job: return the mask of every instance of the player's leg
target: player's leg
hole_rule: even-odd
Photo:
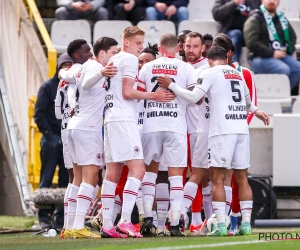
[[[229,236],[233,236],[237,234],[238,232],[238,218],[240,215],[240,202],[238,193],[239,191],[235,178],[234,174],[232,174],[232,194],[231,211],[230,216],[231,228],[229,232],[228,233]]]
[[[231,182],[233,171],[232,169],[227,169],[224,182],[224,186],[226,197],[226,207],[225,211],[226,215],[228,215],[230,211],[232,198],[232,191]]]
[[[156,185],[156,192],[157,214],[157,218],[158,222],[156,234],[158,236],[170,236],[170,232],[166,230],[165,225],[166,219],[168,215],[170,196],[168,180],[168,167],[164,164],[160,163]]]
[[[251,224],[251,217],[253,204],[252,197],[252,191],[250,186],[248,182],[248,177],[247,175],[250,164],[250,142],[249,135],[239,134],[235,153],[232,162],[232,167],[234,170],[235,179],[237,183],[239,191],[238,190],[239,195],[241,211],[242,215],[242,223],[239,230],[239,234],[246,235],[252,234]]]
[[[213,210],[216,216],[217,222],[217,227],[210,233],[208,233],[208,236],[227,236],[228,233],[225,221],[226,216],[225,212],[226,202],[226,197],[225,193],[224,184],[226,169],[230,167],[234,152],[237,139],[237,135],[219,135],[217,136],[210,137],[208,141],[209,145],[210,161],[210,172],[212,184],[212,202]]]
[[[159,161],[161,160],[162,152],[162,132],[151,133],[143,134],[142,141],[144,152],[145,161],[146,167],[146,172],[143,178],[142,183],[143,200],[144,210],[144,222],[142,226],[141,231],[144,235],[151,235],[151,232],[153,225],[152,209],[154,201],[155,194],[156,188],[156,182],[159,165]]]
[[[183,200],[183,188],[182,175],[185,168],[187,164],[187,139],[186,135],[170,132],[163,132],[164,148],[164,156],[166,164],[169,166],[168,170],[170,186],[170,199],[171,219],[170,228],[171,236],[186,236],[179,228],[179,220],[181,216],[181,211]]]

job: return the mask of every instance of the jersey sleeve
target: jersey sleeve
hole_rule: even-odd
[[[83,90],[88,90],[90,89],[97,84],[99,80],[103,77],[100,72],[103,67],[101,64],[96,61],[92,61],[87,64],[85,68],[85,72],[83,80],[82,85]]]
[[[131,56],[127,56],[125,60],[122,60],[122,63],[121,68],[123,72],[123,78],[130,78],[134,80],[135,80],[138,74],[138,58],[133,55],[129,55]]]
[[[144,92],[146,92],[146,78],[148,70],[147,64],[146,66],[145,64],[139,72],[137,82],[138,82],[137,86],[137,90]]]
[[[187,68],[188,75],[187,86],[186,85],[187,89],[188,89],[195,86],[197,81],[197,73],[193,66],[189,64],[186,64]]]
[[[209,71],[202,71],[198,76],[198,77],[195,88],[197,88],[201,89],[204,93],[205,94],[207,94],[207,92],[211,87],[213,84],[215,80],[215,74],[213,72]]]
[[[71,82],[75,82],[76,80],[77,75],[78,73],[81,69],[82,68],[81,65],[77,64],[74,65],[70,68],[66,70],[65,69],[61,69],[59,73],[60,73],[61,78],[65,81],[70,83]]]
[[[55,100],[55,117],[58,119],[62,119],[61,106],[61,96],[60,94],[61,90],[60,92],[62,85],[63,81],[61,81],[58,87]]]
[[[67,94],[68,98],[68,103],[71,109],[75,108],[76,99],[75,96],[76,88],[76,84],[72,83],[70,83],[69,86]]]

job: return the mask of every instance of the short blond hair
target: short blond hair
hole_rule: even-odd
[[[123,32],[122,37],[123,40],[128,39],[135,36],[139,35],[143,36],[145,35],[145,31],[142,29],[136,26],[130,26],[126,28],[125,28]]]
[[[177,36],[175,34],[169,33],[165,33],[167,34],[163,34],[160,38],[159,41],[159,45],[167,48],[175,48],[178,44]]]

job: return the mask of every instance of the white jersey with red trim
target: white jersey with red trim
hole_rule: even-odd
[[[102,121],[104,105],[105,97],[105,90],[103,87],[105,80],[104,76],[97,84],[88,90],[83,90],[83,84],[86,79],[100,72],[104,67],[102,64],[95,60],[91,59],[83,64],[82,70],[78,73],[77,78],[75,98],[76,103],[75,106],[75,113],[70,121],[68,126],[68,130],[73,129],[93,131],[102,131]]]
[[[123,78],[130,78],[136,80],[138,73],[138,58],[132,54],[122,51],[116,55],[110,58],[110,62],[117,67],[118,71],[116,75],[111,78],[107,78],[105,85],[106,95],[105,100],[106,104],[105,123],[112,121],[131,121],[136,122],[136,110],[137,100],[125,100],[122,94],[123,82]],[[136,88],[136,86],[133,87]]]
[[[197,131],[198,122],[199,116],[201,117],[203,116],[198,114],[206,113],[206,108],[203,104],[199,106],[190,106],[188,107],[186,112],[187,124],[187,130],[189,134],[196,133]],[[204,65],[208,65],[208,59],[204,57],[201,57],[200,59],[190,64],[196,69]]]
[[[249,131],[247,123],[247,113],[245,97],[249,96],[249,92],[242,74],[230,66],[228,65],[218,65],[204,71],[200,75],[197,82],[198,83],[195,88],[199,88],[208,96],[210,108],[210,118],[209,137],[225,134],[249,134]]]
[[[187,89],[191,87],[194,87],[197,80],[197,76],[194,68],[189,64],[175,58],[162,57],[144,65],[139,74],[138,83],[138,89],[150,92],[154,92],[160,88],[158,85],[157,80],[158,76],[169,76],[172,80],[174,82],[183,88]],[[157,102],[152,100],[147,100],[145,111],[143,129],[143,134],[148,133],[162,131],[167,131],[174,132],[186,135],[187,131],[186,118],[186,108],[188,103],[184,100],[178,97],[176,97],[173,101],[166,103]]]
[[[75,80],[67,81],[71,79],[67,78],[67,79],[63,77],[63,78],[58,86],[58,88],[55,101],[55,114],[57,119],[62,119],[61,128],[63,130],[67,128],[70,117],[70,113],[71,111],[75,106],[75,90],[76,82]],[[66,75],[67,74],[76,78],[76,76],[81,69],[83,65],[75,63],[68,70],[64,70]]]
[[[199,133],[208,133],[210,124],[210,115],[209,100],[206,94],[204,102],[200,105],[198,116],[198,120],[196,132]],[[198,76],[204,71],[210,68],[209,64],[208,63],[196,69],[197,75]]]
[[[144,105],[145,107],[146,100],[140,100],[137,105],[137,113],[136,111],[137,117],[137,122],[140,133],[141,134],[142,134],[143,128],[143,123],[145,110]]]

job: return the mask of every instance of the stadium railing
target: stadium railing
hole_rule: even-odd
[[[32,21],[34,19],[38,28],[47,48],[48,66],[48,77],[52,77],[55,73],[56,69],[57,57],[57,52],[53,45],[49,35],[42,19],[36,4],[34,0],[24,0],[25,4],[26,2],[27,4],[29,15]]]

